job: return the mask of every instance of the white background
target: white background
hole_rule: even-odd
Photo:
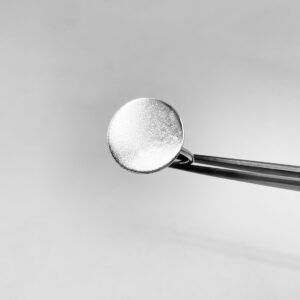
[[[186,133],[185,146],[194,153],[300,165],[300,17],[299,1],[137,1],[97,0],[16,1],[0,0],[0,154],[0,299],[26,300],[44,299],[145,299],[300,299],[300,192],[291,191],[213,178],[168,169],[150,176],[131,174],[118,167],[109,153],[106,142],[106,130],[113,113],[128,100],[140,97],[155,97],[167,101],[178,110],[184,122]]]

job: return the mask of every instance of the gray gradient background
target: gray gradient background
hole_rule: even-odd
[[[126,172],[113,161],[106,144],[106,130],[113,113],[124,103],[133,98],[148,96],[164,99],[179,111],[186,129],[185,146],[196,153],[300,165],[300,11],[299,1],[96,1],[92,0],[20,1],[0,0],[0,105],[1,121],[0,258],[0,299],[11,299],[290,299],[300,299],[300,193],[196,175],[169,169],[150,175],[137,175]]]

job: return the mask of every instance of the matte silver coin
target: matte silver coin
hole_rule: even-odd
[[[108,140],[110,151],[117,162],[126,169],[131,171],[143,173],[150,173],[155,172],[170,165],[178,155],[182,148],[184,137],[183,125],[177,112],[168,104],[160,100],[149,98],[141,98],[130,101],[119,109],[111,120],[108,130]]]

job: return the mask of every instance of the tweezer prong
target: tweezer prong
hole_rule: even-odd
[[[180,164],[176,161],[169,167],[173,168],[210,176],[258,184],[296,190],[300,190],[300,167],[296,166],[262,162],[245,160],[208,156],[193,154],[194,161],[189,164]]]
[[[300,167],[296,166],[280,164],[271,163],[256,161],[244,160],[228,158],[210,156],[200,155],[194,155],[194,159],[195,163],[226,168],[232,169],[236,169],[245,171],[250,172],[248,171],[269,175],[284,176],[291,177],[300,178]]]

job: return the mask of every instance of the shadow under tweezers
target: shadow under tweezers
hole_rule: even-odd
[[[210,167],[194,164],[181,164],[176,162],[169,166],[172,168],[196,173],[220,178],[233,180],[262,185],[267,186],[285,189],[297,191],[300,191],[300,179],[282,176],[278,176],[270,174],[264,174],[231,169],[222,168]]]

